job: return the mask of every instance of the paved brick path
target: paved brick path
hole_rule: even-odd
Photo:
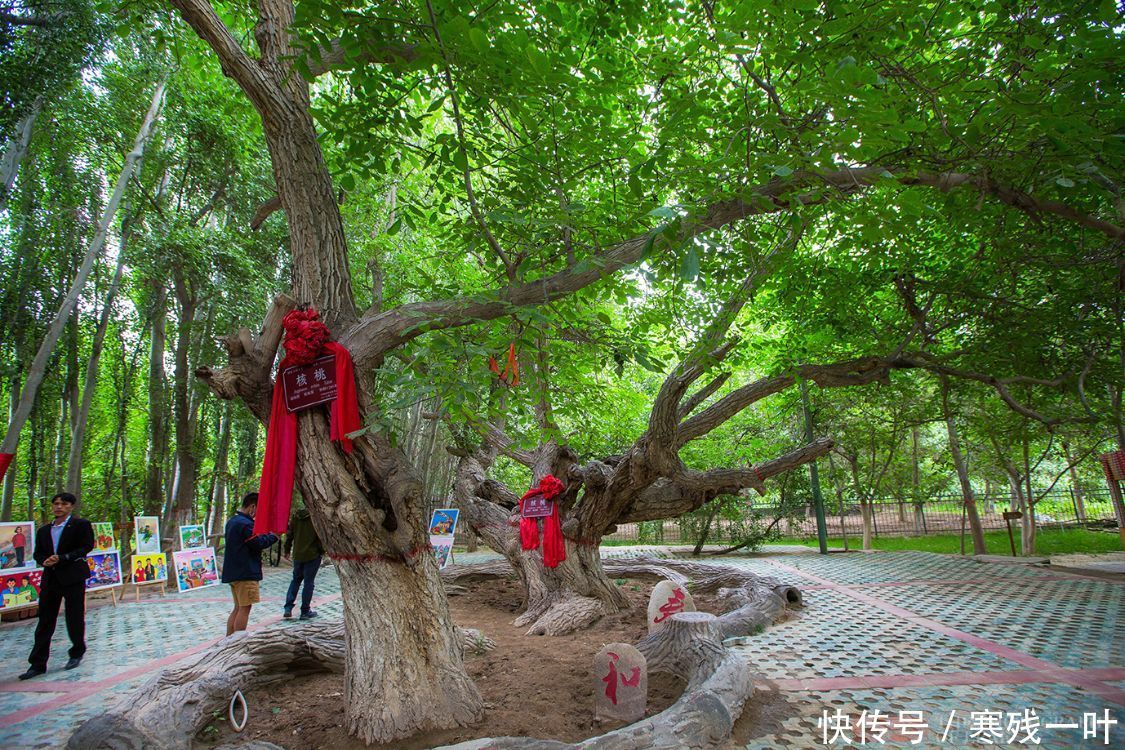
[[[740,566],[801,586],[808,606],[796,617],[740,643],[754,670],[765,678],[760,689],[782,703],[787,717],[778,732],[753,740],[748,749],[824,747],[819,719],[838,710],[854,722],[864,709],[898,721],[900,711],[921,711],[927,727],[920,743],[912,746],[903,728],[861,745],[856,730],[830,747],[1031,747],[1031,743],[1009,742],[1008,714],[1034,710],[1042,748],[1106,747],[1099,728],[1097,740],[1082,738],[1084,714],[1125,722],[1125,584],[1049,573],[1019,565],[982,564],[956,557],[905,552],[867,555],[787,555],[768,558],[730,557],[715,561]],[[230,603],[226,586],[209,590],[94,608],[88,614],[89,653],[78,671],[61,671],[67,644],[61,621],[53,647],[52,671],[34,680],[19,683],[14,677],[25,668],[35,620],[0,627],[0,720],[5,748],[59,748],[77,724],[137,686],[161,668],[212,644],[221,636]],[[277,569],[263,583],[263,604],[255,608],[251,628],[278,622],[289,574]],[[340,617],[339,581],[330,567],[319,575],[315,607],[326,617]],[[972,737],[971,712],[1000,711],[1000,736]],[[1125,726],[1109,729],[1109,747],[1125,747]],[[609,556],[636,554],[637,549],[607,548]],[[474,562],[494,555],[458,555],[458,562]],[[1078,724],[1073,728],[1046,728],[1048,724]]]

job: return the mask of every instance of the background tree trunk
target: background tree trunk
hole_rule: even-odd
[[[98,377],[98,366],[115,300],[122,278],[125,264],[130,226],[132,217],[128,215],[123,222],[116,266],[109,288],[107,292],[92,343],[85,374],[81,400],[73,425],[68,462],[68,486],[73,493],[80,496],[82,484],[83,453],[87,423]]]
[[[941,377],[943,412],[946,424],[951,455],[958,477],[962,492],[962,497],[971,531],[974,554],[979,555],[987,554],[987,549],[968,471],[967,465],[961,452],[959,436],[954,418],[950,408],[949,399],[949,384],[947,378]]]
[[[167,290],[163,283],[156,281],[153,297],[147,390],[148,394],[148,440],[143,501],[143,511],[149,515],[158,513],[164,505],[164,463],[168,446],[166,394],[166,378],[164,368],[164,356],[166,345],[166,308]]]

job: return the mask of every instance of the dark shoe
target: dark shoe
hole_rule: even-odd
[[[304,620],[311,619],[317,617],[318,613],[314,610],[309,610],[309,611],[301,613],[299,619]]]
[[[36,677],[45,673],[47,669],[38,669],[33,667],[29,667],[25,673],[19,675],[19,680],[27,680]]]
[[[81,664],[82,658],[80,657],[71,657],[68,661],[64,667],[64,669],[69,670],[77,668]]]
[[[292,607],[286,607],[283,611],[283,618],[288,619],[292,618]]]

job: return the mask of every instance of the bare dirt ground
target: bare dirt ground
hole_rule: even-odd
[[[479,629],[498,644],[492,652],[465,653],[466,665],[486,704],[485,719],[470,727],[430,732],[385,745],[368,746],[348,735],[344,727],[344,687],[342,675],[325,674],[302,677],[252,692],[246,696],[251,716],[241,736],[234,734],[224,716],[217,718],[198,735],[199,747],[209,747],[232,741],[266,740],[288,748],[332,748],[336,750],[357,750],[374,747],[380,750],[419,750],[487,736],[523,736],[574,742],[609,731],[618,725],[595,722],[593,716],[595,681],[592,672],[593,657],[603,645],[613,642],[635,643],[647,633],[645,613],[652,584],[626,580],[622,587],[633,605],[632,609],[604,618],[586,631],[562,637],[527,636],[511,624],[520,608],[520,587],[516,581],[494,580],[470,585],[468,594],[450,597],[450,607],[457,625]],[[759,691],[736,728],[735,739],[763,734],[773,722],[772,693]],[[666,674],[649,674],[648,716],[658,713],[673,704],[685,688],[683,681]],[[718,602],[709,595],[694,596],[699,610],[720,613]]]

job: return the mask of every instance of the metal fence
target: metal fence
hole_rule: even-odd
[[[880,499],[871,504],[871,523],[874,536],[908,536],[959,533],[962,527],[964,506],[960,495],[943,495],[920,502]],[[1055,489],[1037,502],[1034,509],[1038,528],[1057,528],[1117,523],[1108,489],[1085,490],[1080,499],[1071,489]],[[608,541],[663,544],[693,544],[698,540],[702,523],[695,517],[621,524],[614,534],[604,537]],[[826,500],[828,538],[857,537],[862,536],[864,523],[861,505],[857,502],[844,501],[843,507],[834,499]],[[1002,512],[1013,509],[1009,494],[976,497],[977,510],[984,531],[1007,529]],[[782,536],[811,537],[817,534],[815,514],[810,503],[795,518],[782,520],[776,525]],[[707,543],[738,542],[746,527],[744,522],[716,518],[712,521]],[[777,515],[777,506],[750,499],[747,503],[747,513],[768,525]]]

